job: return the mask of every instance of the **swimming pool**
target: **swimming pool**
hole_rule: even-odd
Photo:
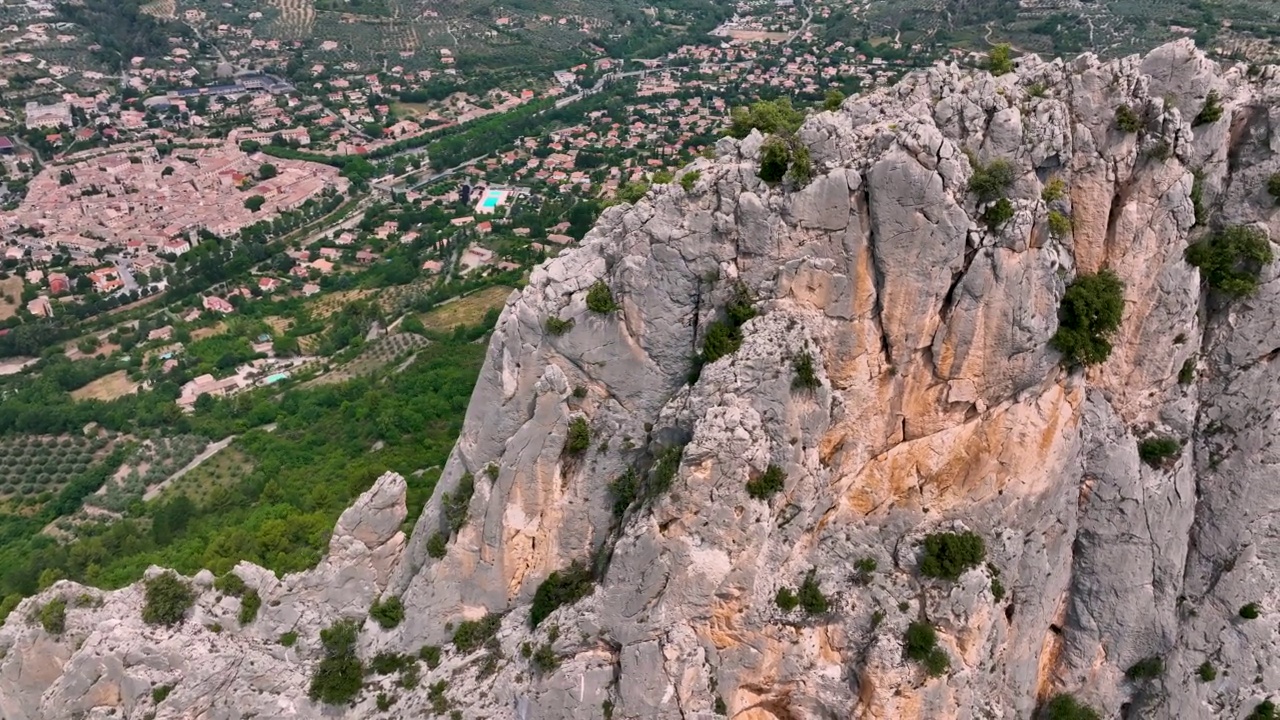
[[[278,372],[280,373],[275,373],[269,376],[265,379],[265,383],[269,385],[283,380],[288,378],[290,374],[283,372]]]
[[[500,205],[504,204],[510,192],[503,189],[488,189],[476,207],[477,211],[482,212],[494,212]]]

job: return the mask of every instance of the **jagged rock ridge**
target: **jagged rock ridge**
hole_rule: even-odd
[[[79,717],[373,717],[379,690],[398,696],[389,716],[420,716],[430,710],[429,684],[447,678],[449,702],[469,718],[654,718],[1026,718],[1049,695],[1067,690],[1110,717],[1240,718],[1280,685],[1275,610],[1276,431],[1280,429],[1276,268],[1266,267],[1256,296],[1226,305],[1208,300],[1184,249],[1209,228],[1196,226],[1195,189],[1211,225],[1252,224],[1277,237],[1280,220],[1265,183],[1280,167],[1280,77],[1219,66],[1182,41],[1127,60],[1022,61],[1016,73],[999,77],[942,65],[807,120],[800,132],[818,172],[804,189],[768,186],[755,176],[762,137],[723,141],[688,193],[677,184],[656,187],[642,203],[608,209],[582,246],[541,266],[502,313],[456,449],[410,540],[402,536],[403,482],[387,475],[340,520],[329,557],[315,570],[278,580],[257,567],[238,568],[265,601],[256,623],[237,628],[234,600],[205,591],[190,619],[173,631],[142,626],[138,587],[105,594],[102,607],[72,607],[61,638],[24,619],[55,595],[74,597],[83,590],[65,582],[22,604],[0,634],[0,714],[9,719]],[[497,665],[452,652],[411,691],[376,676],[353,708],[319,708],[305,699],[308,674],[319,658],[317,630],[340,616],[361,617],[377,595],[401,596],[407,618],[392,631],[364,622],[361,655],[445,643],[457,622],[503,612]],[[1106,267],[1126,282],[1126,310],[1108,362],[1069,373],[1049,344],[1067,281]],[[941,529],[970,529],[985,538],[988,562],[948,582],[919,575],[920,538]],[[685,447],[670,489],[615,520],[608,483],[674,444]],[[540,581],[577,559],[604,570],[595,593],[528,630],[528,607]],[[689,379],[692,357],[740,282],[758,300],[740,348]],[[1013,218],[993,232],[967,187],[974,166],[999,157],[1014,164]],[[903,656],[903,630],[923,617],[936,627],[950,673],[933,679]],[[441,500],[468,473],[476,483],[466,523],[437,560],[427,541],[444,528]],[[831,604],[822,616],[778,609],[777,590],[798,586],[811,569]],[[1139,462],[1138,440],[1156,433],[1184,439],[1180,455],[1160,468]],[[1067,237],[1050,234],[1042,191],[1051,178],[1064,179],[1069,193],[1053,205],[1073,219]],[[750,498],[745,485],[773,464],[786,471],[784,490],[767,501]],[[586,309],[587,289],[600,279],[609,284],[621,308],[606,316]],[[812,351],[820,387],[793,391],[793,358]],[[563,453],[569,423],[589,419],[591,448],[575,458]],[[521,656],[523,645],[551,644],[560,665],[542,673]],[[1112,121],[1122,103],[1144,111],[1145,131],[1125,134]],[[1125,670],[1154,655],[1166,668],[1154,681],[1126,681]],[[1221,120],[1192,124],[1211,90],[1224,99]],[[864,585],[854,566],[869,557],[878,568]],[[175,682],[173,693],[156,706],[149,688]],[[1263,619],[1243,622],[1239,607],[1259,603]],[[545,330],[550,316],[574,322],[562,335]],[[301,637],[292,649],[275,643],[290,628]],[[1217,677],[1203,682],[1195,670],[1208,661]],[[222,634],[209,633],[206,621],[226,616]],[[1191,383],[1178,382],[1187,361],[1197,370]]]

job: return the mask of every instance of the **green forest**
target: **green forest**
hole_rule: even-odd
[[[204,567],[223,574],[243,558],[282,573],[310,568],[323,556],[336,517],[383,472],[396,470],[410,481],[408,531],[427,498],[455,440],[484,356],[485,343],[468,341],[473,333],[458,333],[458,340],[442,339],[421,351],[416,361],[401,373],[357,379],[340,384],[290,390],[277,398],[255,393],[217,402],[184,420],[192,429],[211,431],[230,422],[257,426],[241,434],[231,446],[250,460],[251,470],[217,487],[198,505],[185,495],[157,498],[126,519],[107,525],[82,525],[75,541],[63,544],[40,532],[47,523],[78,508],[80,500],[101,485],[120,462],[123,450],[69,482],[62,495],[34,517],[0,514],[0,619],[21,599],[61,577],[113,589],[138,579],[149,565],[157,564],[190,574]],[[275,421],[273,432],[260,426]],[[154,393],[133,397],[135,403]]]

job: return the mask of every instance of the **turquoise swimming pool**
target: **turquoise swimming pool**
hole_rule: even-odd
[[[280,373],[275,373],[269,376],[265,379],[265,384],[273,384],[288,378],[290,374],[282,372],[278,372]]]
[[[507,192],[503,190],[487,190],[479,205],[480,210],[491,211],[497,208],[505,199]]]

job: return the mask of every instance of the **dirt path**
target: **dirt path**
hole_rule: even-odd
[[[229,445],[237,436],[232,435],[219,441],[212,443],[186,465],[160,483],[150,488],[144,493],[143,500],[149,501],[155,498],[168,486],[199,466],[205,461]]]

